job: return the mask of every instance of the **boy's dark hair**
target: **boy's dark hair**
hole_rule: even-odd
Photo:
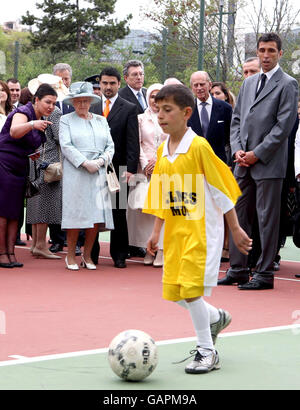
[[[155,101],[156,102],[169,99],[173,99],[176,105],[183,109],[190,106],[193,110],[195,105],[195,100],[192,92],[187,86],[179,84],[172,84],[163,87],[160,91],[156,94]]]
[[[46,96],[49,95],[58,97],[57,96],[57,94],[53,87],[46,83],[42,83],[38,88],[35,94],[34,95],[33,102],[35,102],[35,100],[36,96],[40,100]]]
[[[117,69],[113,67],[105,67],[101,72],[99,76],[100,80],[100,82],[103,75],[114,77],[116,77],[118,80],[118,82],[121,82],[121,76]]]
[[[276,33],[270,32],[272,33],[266,33],[262,35],[261,36],[258,40],[257,45],[257,49],[259,48],[259,44],[262,42],[276,42],[278,50],[279,51],[281,51],[282,47],[282,41],[280,37]]]

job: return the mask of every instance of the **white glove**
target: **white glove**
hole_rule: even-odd
[[[98,160],[85,160],[82,165],[89,173],[93,174],[97,172],[100,168],[100,166],[98,162]]]

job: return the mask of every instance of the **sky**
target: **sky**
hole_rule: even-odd
[[[43,0],[2,0],[3,2],[5,1],[5,7],[1,7],[0,18],[0,24],[6,21],[15,21],[25,14],[28,9],[32,14],[37,15],[37,11],[35,5],[37,3],[41,3]],[[115,14],[120,20],[126,16],[131,13],[133,17],[131,24],[131,28],[144,28],[145,22],[144,20],[142,26],[141,21],[140,12],[141,7],[150,5],[153,0],[117,0],[115,9],[117,13]],[[146,28],[150,30],[152,23],[148,22]]]
[[[152,30],[154,26],[153,22],[142,17],[141,8],[151,8],[151,4],[154,4],[153,0],[117,0],[115,9],[118,19],[123,19],[127,15],[131,13],[133,18],[130,24],[131,29],[138,29]],[[38,13],[35,6],[36,2],[41,3],[43,0],[1,0],[6,6],[1,7],[0,18],[0,24],[6,21],[15,21],[25,14],[27,10],[36,15]],[[296,10],[299,9],[299,0],[289,0]],[[263,0],[263,4],[266,5],[274,4],[274,1],[267,0]],[[257,5],[260,1],[258,0],[253,0]],[[83,4],[84,0],[80,0]],[[249,4],[253,1],[251,0]]]

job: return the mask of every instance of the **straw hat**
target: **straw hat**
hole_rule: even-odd
[[[93,86],[91,83],[87,82],[76,82],[71,84],[69,91],[69,95],[63,100],[63,102],[69,105],[73,105],[73,99],[76,98],[84,97],[88,97],[92,99],[91,104],[95,104],[101,102],[101,98],[97,95],[93,93]]]
[[[57,93],[58,97],[57,98],[58,101],[62,101],[68,94],[68,90],[66,86],[64,85],[61,77],[55,75],[49,74],[42,74],[37,77],[29,81],[28,86],[29,90],[33,96],[35,94],[37,90],[40,85],[46,83],[50,85]]]

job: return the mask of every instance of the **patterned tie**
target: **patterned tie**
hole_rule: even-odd
[[[141,92],[139,91],[137,94],[138,100],[143,110],[145,110],[145,108]]]
[[[207,133],[207,132],[209,124],[209,118],[208,113],[206,107],[207,103],[206,102],[202,102],[201,104],[202,108],[201,113],[201,125],[203,133],[203,137],[205,137],[206,139]]]
[[[259,88],[256,94],[256,98],[258,97],[265,85],[265,84],[267,77],[265,74],[262,74],[261,77],[261,83]]]
[[[104,111],[103,110],[103,115],[106,119],[108,116],[110,111],[109,109],[110,101],[108,98],[106,101],[106,105]]]

